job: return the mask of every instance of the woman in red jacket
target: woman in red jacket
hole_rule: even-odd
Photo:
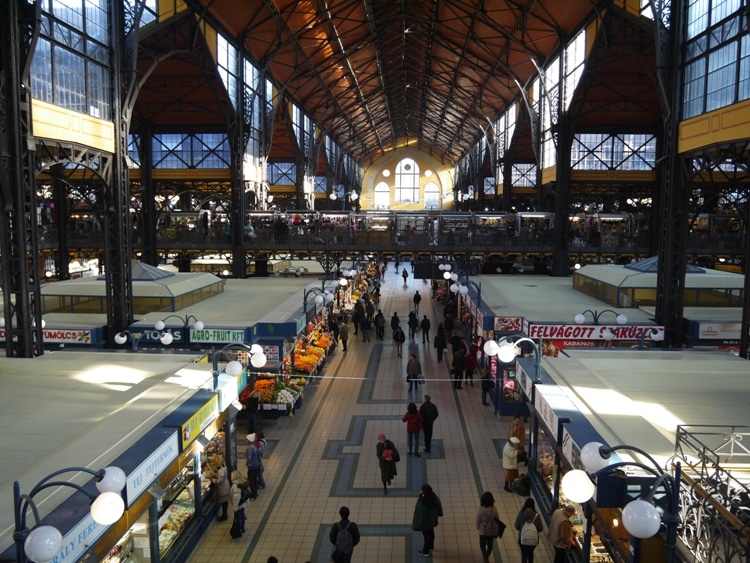
[[[419,434],[423,426],[423,419],[417,408],[416,404],[413,402],[408,405],[406,413],[402,419],[402,421],[407,423],[408,442],[409,454],[417,457],[421,457],[419,453]]]

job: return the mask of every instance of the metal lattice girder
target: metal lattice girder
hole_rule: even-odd
[[[0,221],[0,242],[3,260],[2,278],[4,307],[6,351],[7,356],[32,357],[43,354],[43,333],[39,298],[41,268],[38,262],[38,253],[34,151],[31,135],[31,95],[28,83],[30,59],[38,32],[39,18],[39,6],[21,0],[10,0],[0,4],[0,199],[3,211]]]

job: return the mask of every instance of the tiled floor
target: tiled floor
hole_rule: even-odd
[[[353,562],[371,563],[425,561],[416,553],[421,547],[422,534],[409,529],[420,484],[428,481],[441,499],[445,513],[436,531],[436,549],[428,560],[460,563],[481,561],[475,518],[479,496],[485,490],[493,491],[501,519],[509,525],[504,537],[496,543],[494,562],[519,563],[520,554],[512,524],[525,498],[502,490],[502,471],[497,444],[507,436],[509,417],[496,417],[490,407],[482,406],[479,383],[457,391],[452,390],[445,361],[438,365],[433,346],[406,342],[403,358],[398,358],[387,326],[385,341],[362,342],[351,333],[348,353],[335,350],[319,382],[309,386],[296,416],[264,421],[265,434],[271,445],[265,463],[266,487],[248,511],[247,534],[235,541],[229,536],[230,521],[213,524],[190,558],[191,563],[264,562],[273,554],[281,563],[328,562],[333,549],[327,535],[341,505],[348,506],[362,533],[362,542],[355,548]],[[442,309],[431,298],[429,284],[409,278],[407,286],[391,266],[384,282],[380,306],[388,320],[397,311],[404,325],[416,289],[423,295],[420,316],[428,314],[434,329],[442,319]],[[432,453],[418,458],[407,456],[406,432],[402,417],[410,400],[421,403],[423,393],[429,393],[441,413],[436,423]],[[390,494],[383,497],[375,451],[378,434],[382,432],[395,442],[403,456]],[[428,382],[409,398],[404,377],[409,350],[417,352]],[[551,550],[543,538],[536,552],[535,562],[552,561]],[[244,461],[244,437],[239,443],[239,460]]]

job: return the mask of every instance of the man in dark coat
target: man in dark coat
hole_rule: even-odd
[[[431,395],[424,395],[424,401],[420,407],[419,411],[423,419],[423,430],[425,446],[424,451],[426,453],[430,453],[434,422],[438,417],[438,410],[435,404],[431,402]]]
[[[425,343],[429,344],[430,340],[429,333],[431,325],[429,318],[425,314],[420,324],[420,328],[422,332],[422,343],[425,344]]]

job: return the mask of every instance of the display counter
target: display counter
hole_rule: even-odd
[[[307,382],[305,377],[289,377],[282,374],[264,373],[257,373],[252,386],[248,385],[240,394],[240,402],[246,402],[251,392],[258,391],[260,395],[260,413],[263,418],[272,419],[292,415],[295,409],[299,407],[303,396],[303,389]]]

